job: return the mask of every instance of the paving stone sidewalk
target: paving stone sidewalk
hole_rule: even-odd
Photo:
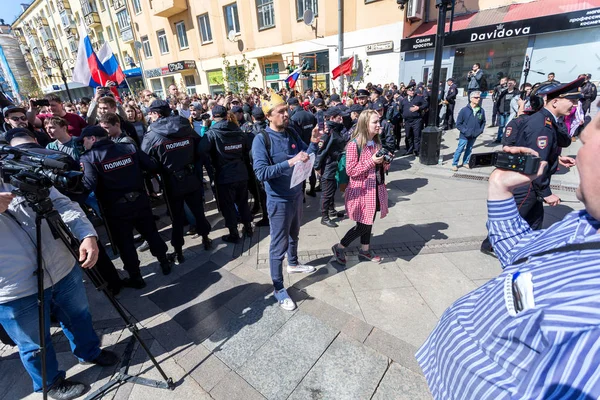
[[[267,259],[269,240],[267,228],[259,228],[253,236],[234,246],[215,238],[215,249],[206,252],[198,239],[186,238],[185,263],[175,267],[172,275],[162,276],[158,262],[148,252],[140,253],[141,267],[148,285],[144,290],[124,289],[118,299],[139,322],[142,336],[165,371],[177,384],[176,390],[170,391],[126,383],[106,394],[105,399],[386,399],[427,399],[431,397],[414,355],[446,308],[459,297],[496,276],[501,271],[497,260],[478,253],[479,243],[486,234],[486,185],[484,180],[460,179],[446,165],[425,167],[415,162],[414,158],[398,155],[387,180],[391,214],[374,222],[373,249],[385,258],[381,264],[358,261],[355,248],[349,250],[347,266],[339,266],[332,260],[330,249],[354,223],[344,218],[338,220],[339,228],[327,228],[319,224],[319,198],[307,198],[300,241],[300,259],[318,268],[312,275],[284,274],[290,293],[300,306],[293,312],[282,311],[273,299]],[[132,336],[103,296],[86,282],[95,327],[105,346],[121,354]],[[40,399],[41,395],[31,393],[31,382],[13,348],[3,345],[0,349],[0,399]],[[77,364],[60,329],[53,327],[53,338],[60,365],[67,370],[67,376],[86,382],[95,390],[113,376],[118,368],[102,368]],[[565,203],[555,208],[546,207],[546,224],[551,224],[573,209],[582,208],[571,190],[557,191]],[[158,374],[143,351],[137,346],[131,361],[130,373],[158,379]],[[207,202],[209,219],[215,228],[212,237],[218,238],[227,231],[212,201]],[[169,219],[164,216],[164,207],[158,207],[160,232],[167,240],[170,235]],[[456,133],[451,131],[444,135],[444,159],[454,151]],[[575,171],[566,173],[565,182],[576,183]],[[469,175],[480,174],[485,178],[485,171],[468,171]],[[115,258],[115,264],[122,269],[121,261]]]

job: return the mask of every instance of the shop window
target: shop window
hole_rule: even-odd
[[[276,63],[268,63],[264,65],[264,71],[265,79],[268,80],[278,80],[279,78],[279,63],[275,62]]]
[[[236,34],[240,34],[240,27],[238,13],[237,4],[233,3],[224,7],[224,11],[226,27],[226,34],[233,30]]]
[[[185,77],[184,75],[184,80],[187,94],[190,95],[196,94],[196,87],[195,76],[193,75],[186,75]]]
[[[304,15],[305,10],[311,10],[315,16],[319,15],[318,14],[318,0],[296,0],[297,16],[297,20],[302,20]]]
[[[220,94],[224,93],[223,74],[221,69],[216,69],[218,70],[207,71],[207,79],[209,87],[209,92],[213,95]]]
[[[209,18],[208,13],[196,17],[198,18],[198,24],[200,28],[201,43],[204,44],[213,42],[212,41],[212,35]]]
[[[256,0],[258,27],[259,30],[267,29],[275,26],[274,0]]]

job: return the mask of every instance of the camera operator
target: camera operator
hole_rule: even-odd
[[[36,214],[22,197],[10,193],[16,188],[9,184],[0,182],[0,233],[2,237],[0,267],[0,323],[18,347],[22,363],[32,379],[34,391],[41,392],[43,387],[39,338],[37,286],[36,269],[37,271],[35,219]],[[54,399],[71,399],[81,395],[87,390],[86,385],[65,379],[65,372],[59,369],[50,334],[50,312],[58,319],[76,357],[82,362],[89,362],[102,366],[109,366],[118,363],[118,357],[112,352],[99,349],[100,342],[93,328],[81,270],[68,249],[60,239],[54,239],[47,222],[42,221],[42,250],[44,273],[46,363],[48,395]],[[49,197],[75,237],[81,240],[79,261],[82,268],[92,268],[98,259],[97,234],[79,206],[52,187]],[[29,135],[29,131],[22,129],[14,129],[7,134],[12,145],[17,143],[16,136]]]
[[[343,124],[343,117],[348,115],[337,107],[332,107],[325,111],[326,124],[325,134],[322,135],[318,145],[314,168],[316,170],[322,170],[321,181],[322,190],[321,199],[321,224],[331,228],[339,227],[332,219],[343,216],[342,212],[338,213],[335,209],[334,199],[335,197],[337,186],[335,178],[339,158],[343,152],[346,146],[345,133],[346,130]]]
[[[25,108],[14,106],[8,106],[3,109],[3,113],[5,121],[4,126],[4,130],[7,131],[11,129],[20,128],[28,129],[33,135],[38,143],[42,146],[46,146],[51,141],[49,136],[42,130],[36,129],[28,122]]]
[[[191,127],[188,120],[179,116],[172,115],[168,102],[161,100],[156,100],[150,105],[149,116],[152,122],[142,144],[142,150],[156,160],[159,164],[165,187],[165,193],[169,207],[173,224],[172,229],[171,243],[175,250],[178,262],[184,262],[183,250],[184,204],[187,204],[195,218],[197,232],[202,236],[205,249],[210,249],[212,241],[208,236],[212,227],[204,215],[202,186],[202,182],[196,173],[195,163],[201,158],[202,152],[199,146],[199,138]]]
[[[78,115],[73,113],[67,113],[64,108],[62,101],[57,95],[46,95],[45,100],[30,99],[29,104],[29,110],[27,110],[27,116],[28,120],[33,126],[33,127],[38,129],[42,128],[44,119],[54,116],[58,116],[68,121],[68,133],[72,136],[78,136],[81,134],[81,130],[87,126],[86,121]],[[51,113],[41,114],[38,112],[41,105],[47,105],[50,107]]]
[[[148,242],[151,252],[159,261],[163,274],[170,274],[172,266],[167,257],[167,247],[159,234],[155,224],[149,199],[144,188],[142,170],[156,170],[157,164],[142,152],[137,151],[136,145],[116,143],[109,139],[106,130],[98,126],[91,126],[83,130],[80,139],[87,151],[80,159],[84,174],[84,184],[87,190],[94,191],[103,207],[106,222],[129,277],[124,283],[127,286],[139,289],[146,287],[139,268],[140,263],[134,243],[133,229],[135,228]]]
[[[250,167],[248,154],[250,150],[247,134],[242,131],[236,123],[227,120],[227,110],[222,106],[214,106],[213,111],[214,123],[206,134],[209,141],[209,153],[216,171],[215,178],[218,196],[218,200],[229,234],[222,237],[223,242],[235,243],[239,242],[238,223],[236,208],[239,214],[246,236],[251,237],[253,233],[253,229],[251,225],[252,217],[248,205],[248,171]]]

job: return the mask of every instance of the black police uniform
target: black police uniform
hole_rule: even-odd
[[[414,152],[417,156],[419,154],[420,148],[422,124],[422,111],[428,107],[427,100],[422,96],[415,95],[412,98],[406,97],[401,101],[402,116],[404,120],[405,130],[405,145],[408,153]],[[418,106],[420,110],[414,111],[410,111],[411,106]]]
[[[121,134],[115,138],[110,138],[114,143],[129,144],[133,145],[137,148],[139,148],[137,141],[123,132],[121,132]]]
[[[321,208],[322,218],[321,223],[330,227],[337,227],[337,224],[330,220],[330,212],[332,217],[337,217],[337,212],[335,211],[334,200],[337,187],[335,178],[338,162],[341,155],[344,151],[346,145],[345,134],[345,129],[342,123],[338,123],[333,121],[327,121],[328,133],[323,134],[318,146],[319,148],[316,156],[314,169],[322,170],[321,181],[322,192],[321,195]]]
[[[167,247],[160,235],[155,224],[149,199],[144,188],[142,170],[156,170],[157,164],[145,154],[138,151],[134,145],[114,143],[107,138],[96,142],[80,159],[84,174],[84,184],[87,190],[94,191],[102,207],[103,213],[113,240],[118,249],[126,271],[132,279],[141,279],[140,262],[137,255],[133,232],[134,227],[148,243],[152,254],[158,259],[165,274],[170,273],[171,267],[167,259]]]
[[[292,123],[300,133],[301,139],[309,146],[312,135],[312,131],[317,124],[317,119],[315,115],[305,110],[300,106],[298,105],[295,109],[290,112],[290,119]],[[311,188],[309,191],[309,195],[314,195],[314,191],[316,187],[316,174],[314,169],[313,169],[309,178],[309,183]],[[307,182],[303,182],[303,190],[304,190]],[[298,103],[294,102],[290,99],[293,105]]]
[[[200,138],[191,127],[188,120],[182,117],[172,115],[167,117],[162,117],[151,124],[142,144],[142,150],[158,162],[173,224],[171,239],[171,243],[180,259],[182,259],[183,234],[185,218],[184,211],[184,202],[189,207],[196,220],[196,230],[203,238],[205,248],[210,248],[211,243],[208,237],[211,227],[204,214],[203,201],[202,182],[196,171],[196,163],[202,156],[199,147]]]
[[[264,226],[268,225],[268,214],[266,204],[266,193],[263,187],[256,178],[254,171],[251,167],[248,171],[249,175],[248,188],[254,199],[254,204],[250,214],[256,214],[259,210],[259,205],[262,213],[262,219],[257,224],[257,226]],[[266,129],[268,125],[265,120],[255,120],[252,126],[252,131],[248,133],[248,148],[251,149],[253,140],[258,134]]]
[[[395,139],[395,150],[398,150],[400,148],[401,136],[401,122],[402,118],[401,107],[400,103],[402,98],[398,98],[398,101],[392,101],[388,107],[386,115],[386,119],[392,124],[393,130],[393,135]]]
[[[210,154],[216,171],[215,179],[221,212],[225,220],[225,224],[229,231],[229,236],[224,236],[223,240],[236,242],[238,238],[236,206],[247,234],[252,234],[251,222],[252,218],[248,205],[248,195],[249,141],[246,133],[242,132],[236,124],[225,120],[214,122],[206,134],[210,145]]]
[[[454,112],[458,90],[457,89],[457,85],[453,83],[448,89],[445,97],[446,103],[447,101],[446,108],[446,112],[444,118],[444,129],[454,129],[455,125]]]
[[[120,291],[122,284],[121,279],[112,261],[108,255],[102,243],[98,239],[97,243],[99,251],[98,258],[95,267],[101,276],[107,284],[109,290],[116,294]],[[39,144],[33,143],[23,143],[14,147],[28,150],[32,152],[44,155],[61,155],[61,161],[68,163],[69,170],[76,171],[80,171],[80,163],[75,160],[69,155],[65,153],[49,149],[42,148]],[[85,200],[88,194],[76,194],[57,188],[60,192],[68,197],[73,201],[79,203],[82,209],[86,209]]]

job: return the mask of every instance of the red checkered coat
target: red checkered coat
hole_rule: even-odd
[[[350,179],[345,192],[345,200],[346,212],[350,219],[363,224],[372,225],[376,211],[376,165],[372,159],[373,154],[377,154],[377,146],[366,146],[362,149],[359,160],[356,141],[352,141],[348,143],[346,151],[346,172]],[[384,218],[388,212],[388,195],[384,184],[379,186],[379,194],[381,218]],[[388,164],[385,169],[389,168]]]

